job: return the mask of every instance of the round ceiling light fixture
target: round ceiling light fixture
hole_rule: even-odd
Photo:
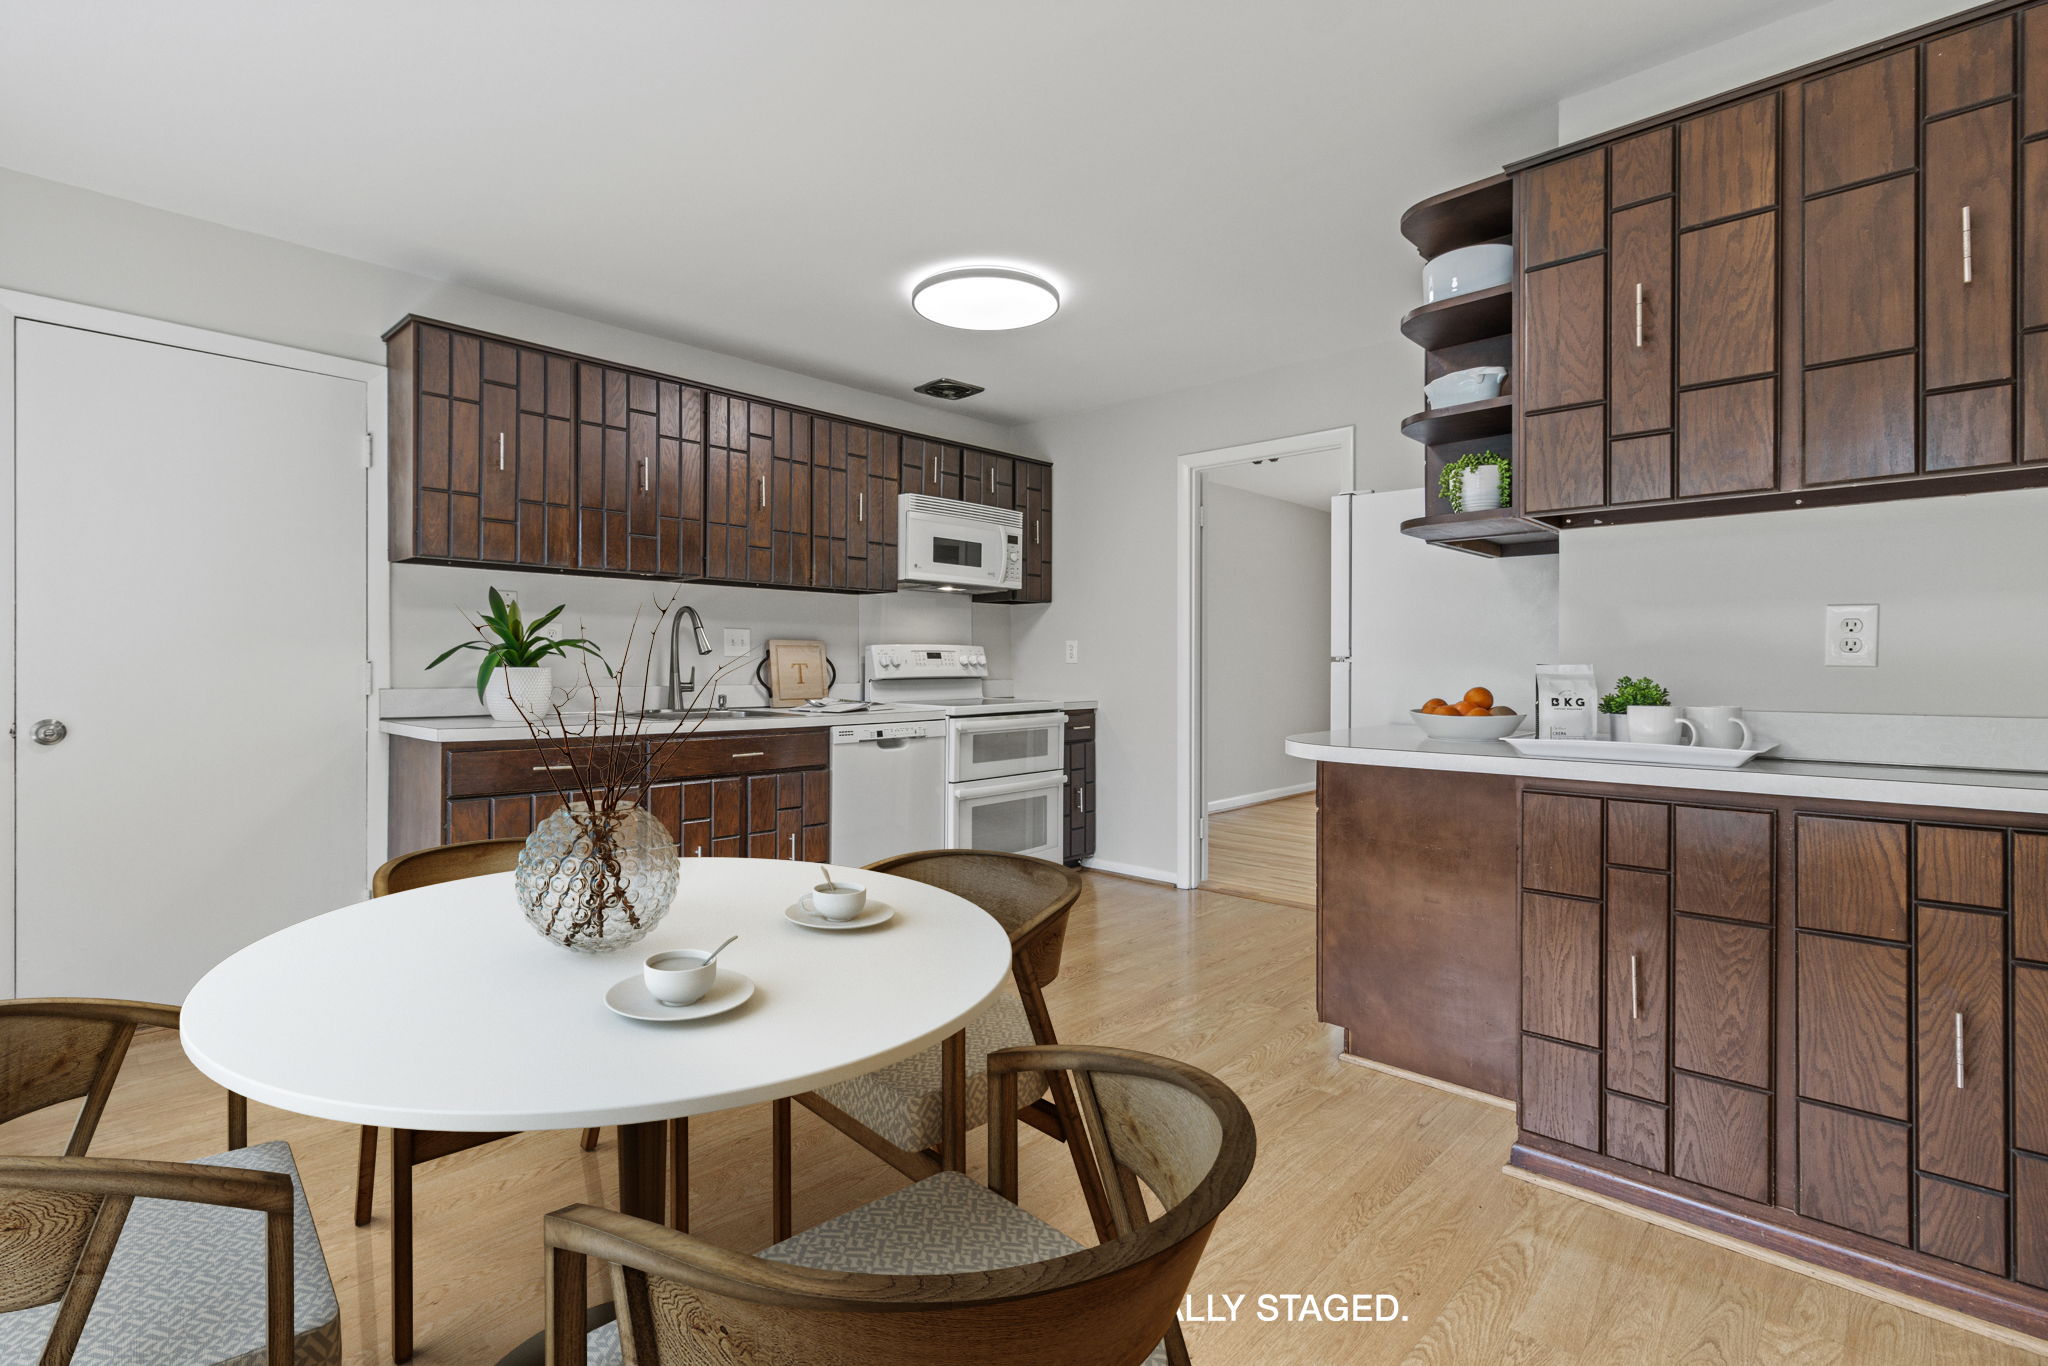
[[[1061,306],[1058,292],[1049,282],[1023,271],[998,267],[970,267],[940,272],[919,282],[911,292],[912,307],[923,317],[945,326],[973,330],[1006,330],[1029,326],[1049,319]]]

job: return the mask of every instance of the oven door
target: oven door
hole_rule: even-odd
[[[946,844],[951,848],[978,849],[1029,855],[1060,863],[1064,857],[1063,824],[1065,773],[1053,772],[1022,777],[951,785]]]
[[[958,783],[1064,770],[1064,712],[1041,713],[955,718],[951,723],[948,780]]]

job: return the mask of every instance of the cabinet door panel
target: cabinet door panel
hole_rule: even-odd
[[[2024,369],[2020,393],[2020,440],[2019,459],[2026,462],[2048,461],[2048,333],[2036,332],[2027,334],[2022,341]],[[2048,236],[2048,227],[2041,231]]]
[[[2003,923],[1996,915],[1923,906],[1918,910],[1917,977],[1918,1084],[1917,1131],[1919,1166],[1924,1170],[1991,1189],[2005,1189],[2004,1159],[2006,1059],[2003,990]]]
[[[1996,105],[1929,124],[1926,131],[1923,284],[1923,379],[1929,389],[2007,379],[2013,374],[2012,305],[2013,242],[2011,228],[2013,163],[2012,106]],[[1962,221],[1967,210],[1970,226],[1967,246]]]
[[[1669,928],[1669,878],[1663,874],[1611,869],[1608,874],[1606,969],[1607,1088],[1652,1101],[1665,1101],[1668,1062],[1665,1045],[1667,1009],[1667,948]]]
[[[2001,384],[1982,388],[1927,395],[1925,402],[1925,468],[1930,471],[2007,464],[2015,459],[2013,419],[2014,387]]]
[[[1596,150],[1532,169],[1525,176],[1525,210],[1518,234],[1524,267],[1533,267],[1598,250],[1603,246],[1606,223],[1605,150]]]
[[[1777,482],[1777,450],[1776,379],[1762,379],[1682,392],[1679,403],[1678,493],[1681,498],[1773,489]]]
[[[1761,1088],[1771,1085],[1771,930],[1760,926],[1746,926],[1679,916],[1673,923],[1672,992],[1673,1062],[1677,1067]]]
[[[1606,502],[1604,470],[1605,408],[1597,405],[1522,418],[1518,443],[1521,463],[1519,496],[1525,509],[1535,512],[1558,511],[1601,506]]]
[[[1668,499],[1672,496],[1673,461],[1671,435],[1662,434],[1611,442],[1609,448],[1609,504],[1617,504]]]
[[[1534,792],[1522,797],[1523,885],[1529,889],[1597,899],[1602,893],[1601,801],[1593,798]]]
[[[1600,1044],[1600,908],[1597,903],[1573,901],[1533,893],[1524,895],[1522,914],[1522,1023],[1524,1030],[1588,1046]]]
[[[1680,234],[1679,243],[1678,329],[1679,384],[1689,386],[1769,373],[1776,369],[1776,256],[1777,214],[1768,212]]]
[[[1904,948],[1801,932],[1797,937],[1797,1038],[1798,1094],[1807,1097],[1902,1120],[1909,1116],[1908,1050],[1909,1046],[1908,955]]]
[[[1799,1213],[1903,1246],[1909,1243],[1911,1179],[1907,1125],[1803,1102],[1798,1110]]]
[[[2037,327],[2048,323],[2048,140],[2026,143],[2021,150],[2022,327]],[[2048,15],[2036,21],[2042,33],[2048,33]],[[2048,54],[2043,54],[2042,66],[2048,69]]]
[[[1661,870],[1669,868],[1669,829],[1671,808],[1663,803],[1616,800],[1608,800],[1606,808],[1607,859],[1610,864]]]
[[[1683,912],[1763,922],[1773,920],[1773,867],[1775,859],[1773,819],[1769,813],[1683,805],[1674,807],[1675,909]]]
[[[1911,475],[1915,468],[1915,372],[1913,356],[1907,355],[1818,369],[1805,374],[1804,479],[1810,485]]]
[[[2012,873],[2013,951],[2017,957],[2048,962],[2048,834],[2021,832],[2013,835]]]
[[[1612,223],[1612,245],[1609,255],[1608,375],[1609,427],[1613,434],[1659,431],[1672,424],[1671,341],[1674,318],[1672,288],[1672,204],[1667,198],[1615,214]]]
[[[1903,823],[1801,815],[1796,822],[1797,860],[1797,916],[1800,927],[1904,941],[1907,933],[1907,828]]]
[[[1916,343],[1917,184],[1914,177],[1905,176],[1819,198],[1805,206],[1803,308],[1806,364],[1814,365],[1912,348]]]
[[[1921,900],[1995,909],[2005,906],[2005,835],[2000,829],[1923,824],[1917,829],[1915,843],[1915,896]]]
[[[1778,173],[1777,95],[1773,93],[1688,120],[1679,126],[1679,179],[1680,227],[1689,227],[1776,204]]]
[[[1661,128],[1615,143],[1610,151],[1612,205],[1618,209],[1642,201],[1670,194],[1672,190],[1674,169],[1673,130]]]
[[[517,390],[511,387],[488,382],[484,387],[482,405],[482,466],[481,473],[482,515],[489,520],[512,521],[516,514],[517,484]]]
[[[1917,157],[1916,54],[1908,49],[1806,83],[1803,88],[1804,193],[1812,194],[1913,168]]]
[[[1665,1106],[1651,1104],[1618,1094],[1609,1094],[1606,1098],[1606,1152],[1613,1157],[1653,1171],[1662,1172],[1667,1169],[1667,1111]]]
[[[1925,116],[1931,118],[1949,111],[2005,96],[2013,91],[2013,17],[2003,16],[1936,39],[1926,44]]]
[[[1770,1099],[1765,1094],[1720,1082],[1681,1073],[1673,1076],[1671,1175],[1752,1200],[1768,1201],[1771,1194],[1770,1131]]]
[[[2007,1200],[2000,1196],[1923,1175],[1918,1176],[1919,1250],[1995,1275],[2005,1275]]]
[[[2048,1289],[2048,1159],[2021,1154],[2014,1157],[2013,1226],[2013,1275],[2023,1283]]]
[[[1600,1123],[1599,1055],[1596,1051],[1526,1035],[1522,1039],[1519,1121],[1524,1130],[1592,1150],[1598,1150]]]
[[[1602,258],[1585,258],[1524,275],[1523,327],[1527,336],[1523,352],[1521,404],[1525,412],[1597,402],[1603,397],[1603,375],[1606,272]]]

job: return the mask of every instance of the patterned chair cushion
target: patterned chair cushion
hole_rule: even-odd
[[[941,1083],[943,1074],[942,1046],[935,1047],[872,1073],[822,1087],[817,1094],[890,1142],[913,1152],[938,1145],[942,1135]],[[967,1028],[967,1077],[965,1105],[969,1129],[984,1122],[987,1112],[986,1060],[991,1051],[1028,1045],[1035,1043],[1021,998],[1008,987]],[[1019,1106],[1026,1105],[1045,1095],[1047,1088],[1043,1074],[1027,1072],[1019,1075]]]
[[[132,1206],[74,1356],[74,1366],[263,1366],[266,1356],[265,1218],[260,1212],[177,1201],[137,1199]],[[339,1366],[343,1355],[337,1303],[320,1242],[288,1143],[279,1141],[200,1159],[203,1164],[283,1173],[291,1177],[295,1194],[294,1226],[295,1320],[299,1366]],[[52,1304],[0,1315],[0,1366],[32,1366],[38,1359],[59,1306]]]

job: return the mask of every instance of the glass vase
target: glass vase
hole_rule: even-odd
[[[621,802],[609,816],[602,816],[580,801],[551,812],[529,835],[514,872],[517,896],[528,920],[541,935],[575,952],[605,953],[639,941],[667,915],[678,885],[679,861],[676,845],[659,819],[633,802]]]

